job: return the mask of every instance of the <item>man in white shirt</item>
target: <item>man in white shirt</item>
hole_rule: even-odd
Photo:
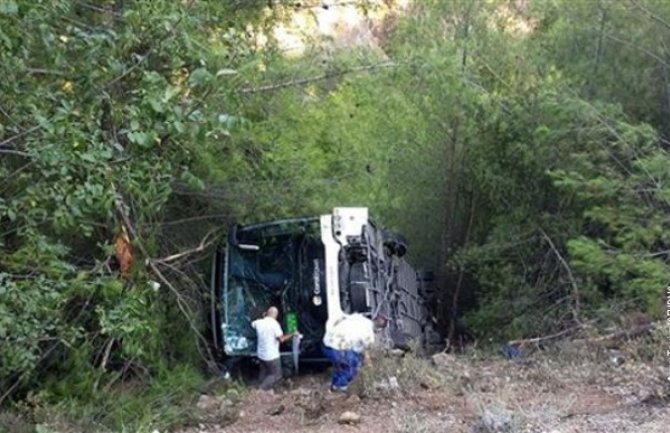
[[[333,368],[331,383],[331,391],[345,391],[357,376],[365,358],[365,350],[373,344],[375,338],[373,321],[360,314],[356,313],[346,315],[327,323],[326,330],[323,340],[322,353],[332,362]]]
[[[272,305],[266,312],[263,318],[253,321],[251,325],[256,330],[257,336],[257,356],[260,361],[260,388],[264,390],[271,389],[282,377],[282,372],[279,348],[280,344],[285,342],[296,336],[301,336],[298,332],[288,334],[284,334],[280,325],[277,319],[279,313],[277,308]]]

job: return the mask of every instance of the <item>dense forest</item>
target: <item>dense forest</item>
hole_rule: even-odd
[[[161,383],[178,374],[187,382],[214,356],[208,343],[209,273],[211,254],[231,224],[322,214],[335,206],[368,206],[378,222],[405,233],[412,263],[437,274],[438,300],[434,312],[446,339],[465,329],[482,342],[545,335],[580,326],[621,326],[632,320],[658,320],[665,311],[664,289],[670,281],[670,3],[663,0],[420,0],[296,1],[0,0],[0,165],[0,403],[92,401],[127,379]]]

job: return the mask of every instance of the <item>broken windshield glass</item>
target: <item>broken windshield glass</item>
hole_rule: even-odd
[[[323,264],[323,248],[320,242],[319,225],[317,219],[302,219],[248,227],[236,230],[229,241],[227,278],[223,296],[225,319],[223,330],[226,352],[230,355],[253,355],[256,348],[255,333],[250,323],[256,319],[271,305],[277,306],[282,313],[280,320],[284,329],[300,327],[301,331],[307,330],[312,338],[306,338],[306,346],[317,342],[321,337],[325,311],[322,301],[318,300],[318,305],[313,305],[315,287],[320,294]]]

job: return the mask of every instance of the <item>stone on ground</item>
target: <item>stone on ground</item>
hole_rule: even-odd
[[[354,412],[350,411],[346,411],[341,414],[338,420],[338,423],[343,424],[348,424],[352,425],[359,424],[361,420],[361,416],[358,414]]]

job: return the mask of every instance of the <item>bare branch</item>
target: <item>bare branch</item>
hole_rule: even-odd
[[[115,16],[116,17],[120,18],[124,18],[123,14],[119,12],[116,11],[110,7],[102,7],[83,2],[77,2],[78,5],[86,9],[87,9],[105,14],[110,14]]]
[[[635,44],[631,42],[617,37],[610,34],[604,33],[603,36],[611,40],[622,44],[641,51],[642,52],[652,58],[658,62],[666,68],[670,69],[670,65],[662,58],[656,54],[649,50],[645,48]]]
[[[7,390],[7,391],[0,396],[0,406],[4,402],[6,398],[10,396],[16,389],[23,379],[28,374],[29,370],[26,370],[18,376],[13,384]],[[43,353],[37,361],[35,365],[38,365],[51,354],[62,341],[63,340],[59,340],[51,346],[48,350]]]
[[[137,232],[128,215],[126,206],[119,197],[116,202],[116,208],[118,213],[122,220],[122,223],[131,239],[136,245],[146,259],[146,263],[152,272],[162,284],[166,286],[173,294],[177,301],[177,305],[197,339],[201,341],[207,353],[209,360],[213,360],[214,357],[209,348],[208,343],[195,324],[192,319],[193,314],[186,307],[181,294],[159,269],[157,265],[162,264],[171,268],[170,264],[164,261],[157,261],[150,258],[147,251],[137,235]]]
[[[280,83],[269,84],[252,88],[244,88],[239,91],[242,94],[250,94],[277,90],[289,87],[294,87],[345,75],[348,74],[374,70],[379,69],[396,67],[400,64],[393,62],[388,62],[386,63],[376,64],[357,67],[330,72],[315,76],[298,79]]]
[[[1,114],[7,118],[12,124],[16,125],[16,123],[15,121],[9,113],[1,106],[0,107],[0,114]]]
[[[568,263],[567,262],[558,250],[552,240],[543,229],[540,228],[540,232],[549,245],[552,250],[557,257],[559,261],[566,271],[568,275],[569,280],[573,290],[574,301],[573,314],[573,318],[577,323],[581,323],[579,318],[580,310],[580,300],[579,287],[576,282],[576,280]]]
[[[14,141],[39,129],[41,125],[36,125],[32,127],[31,127],[12,136],[0,142],[0,147],[3,147],[8,145]]]
[[[111,339],[110,337],[105,345],[104,353],[100,365],[100,370],[105,371],[111,353],[111,349],[115,341],[115,340],[112,336]]]
[[[556,333],[545,336],[526,339],[510,340],[507,345],[514,346],[519,346],[536,345],[544,343],[561,338],[562,337],[567,336],[581,329],[586,325],[580,323],[579,325],[566,329]]]
[[[28,153],[12,149],[1,149],[0,147],[0,154],[8,154],[20,156],[28,158],[30,158],[33,156]]]
[[[651,19],[661,24],[667,28],[670,29],[670,23],[657,15],[653,12],[647,8],[643,6],[636,0],[630,0],[633,5],[644,13],[648,15]]]
[[[616,331],[599,337],[579,339],[572,342],[576,344],[581,343],[599,343],[609,341],[617,341],[622,339],[631,338],[654,330],[662,326],[663,322],[651,322],[630,328]]]
[[[203,343],[203,346],[207,352],[210,361],[215,358],[209,349],[207,340],[206,340],[192,320],[193,313],[187,311],[187,308],[180,293],[164,275],[157,266],[157,262],[148,259],[148,264],[151,270],[166,287],[168,287],[175,297],[177,301],[177,305],[195,336]],[[166,266],[170,266],[168,263]]]
[[[41,75],[50,75],[63,76],[67,75],[65,73],[60,71],[41,68],[27,68],[26,71],[32,74]]]
[[[192,254],[199,253],[203,251],[217,241],[217,237],[210,239],[209,238],[220,230],[215,229],[208,232],[203,238],[198,246],[184,251],[167,256],[163,258],[152,260],[155,262],[164,264],[184,257]]]
[[[219,219],[231,217],[229,213],[223,214],[219,213],[217,214],[202,215],[191,217],[189,217],[173,220],[161,222],[157,222],[156,225],[164,226],[177,225],[183,224],[191,222],[212,219]]]

